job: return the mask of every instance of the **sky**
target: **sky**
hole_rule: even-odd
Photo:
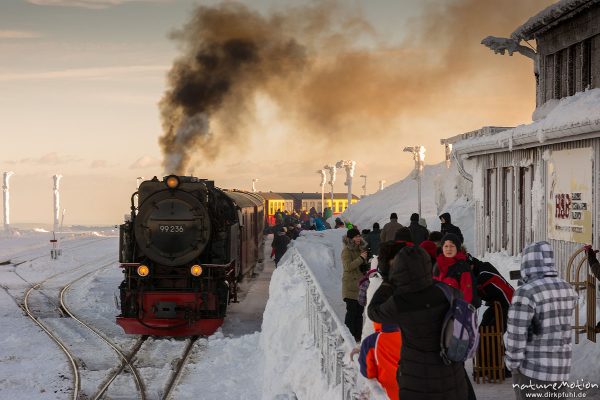
[[[506,36],[553,0],[505,0],[501,7],[493,0],[363,0],[314,2],[270,0],[233,2],[170,0],[5,0],[0,3],[0,130],[0,171],[15,171],[10,181],[11,223],[52,223],[52,175],[61,173],[61,208],[65,208],[65,224],[120,224],[138,178],[167,175],[164,149],[160,146],[165,116],[158,104],[173,91],[173,83],[167,77],[176,60],[186,59],[190,48],[201,46],[208,36],[194,36],[189,21],[214,10],[227,14],[222,25],[226,27],[240,15],[249,15],[258,27],[269,27],[268,46],[294,42],[301,51],[301,63],[281,65],[275,56],[244,76],[232,77],[232,89],[209,113],[208,141],[187,146],[190,158],[183,171],[214,180],[219,187],[250,190],[252,178],[258,178],[257,189],[268,191],[319,191],[320,176],[314,173],[324,165],[345,159],[357,161],[356,176],[368,175],[367,192],[375,192],[379,181],[396,182],[412,170],[412,156],[401,151],[403,147],[420,144],[427,148],[426,163],[436,163],[444,159],[440,139],[487,126],[512,126],[530,122],[535,103],[533,67],[529,58],[498,56],[478,43],[487,35]],[[339,171],[335,191],[344,191],[344,173]],[[355,194],[360,194],[362,182],[354,182]],[[226,32],[220,25],[208,34]]]

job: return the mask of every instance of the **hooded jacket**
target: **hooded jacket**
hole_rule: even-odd
[[[569,284],[559,277],[554,265],[554,257],[551,245],[546,242],[537,242],[526,247],[523,251],[521,263],[521,276],[524,284],[515,291],[508,315],[506,351],[506,365],[511,370],[518,370],[527,377],[543,381],[554,382],[568,380],[571,366],[572,350],[571,340],[572,336],[572,315],[576,304],[577,294]]]
[[[357,247],[353,241],[346,236],[343,236],[343,243],[344,247],[341,254],[343,268],[342,283],[342,298],[358,300],[359,283],[363,275],[362,269],[366,270],[368,267],[365,260],[360,256],[361,251],[366,250],[367,244],[365,240],[361,237],[361,244]]]
[[[398,400],[399,393],[396,375],[400,358],[400,354],[402,342],[400,330],[397,325],[373,323],[376,332],[366,337],[362,342],[359,359],[360,369],[361,374],[369,379],[376,378],[386,391],[387,395],[390,400]]]
[[[452,233],[458,236],[462,244],[463,243],[464,245],[464,238],[461,231],[459,227],[456,226],[451,223],[451,215],[448,213],[444,213],[439,216],[439,218],[443,218],[445,222],[441,224],[441,227],[440,232],[444,235],[447,233]]]
[[[399,324],[401,331],[402,339],[401,362],[399,366],[398,381],[400,389],[400,400],[467,400],[467,384],[463,362],[445,365],[440,355],[440,339],[443,321],[449,305],[444,293],[434,285],[430,256],[422,248],[415,246],[407,246],[400,251],[393,261],[389,274],[389,280],[383,283],[373,297],[368,307],[368,315],[373,321],[388,324]]]

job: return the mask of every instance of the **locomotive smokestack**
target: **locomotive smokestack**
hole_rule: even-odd
[[[59,191],[59,183],[62,176],[57,174],[53,176],[54,184],[53,192],[54,204],[54,214],[53,231],[56,232],[58,231],[59,223],[60,206]]]
[[[4,172],[3,177],[3,187],[2,185],[3,193],[3,205],[4,227],[4,231],[10,231],[9,196],[9,181],[10,177],[15,173],[10,171],[8,172]]]

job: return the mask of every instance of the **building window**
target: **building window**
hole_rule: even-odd
[[[591,39],[587,39],[582,42],[582,90],[585,90],[591,87],[592,67],[591,62],[592,64],[592,52]]]
[[[513,248],[512,250],[513,240],[512,230],[513,222],[514,190],[513,167],[505,167],[502,171],[502,200],[501,229],[501,248],[507,250],[509,254],[513,254]]]
[[[575,83],[576,85],[575,76],[575,63],[576,65],[575,58],[576,53],[575,44],[567,49],[567,96],[571,96],[575,94],[576,90]]]
[[[553,76],[554,80],[553,99],[561,99],[561,80],[562,76],[561,72],[562,62],[562,52],[558,52],[554,54],[554,72]]]

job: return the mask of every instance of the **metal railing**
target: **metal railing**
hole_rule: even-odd
[[[307,263],[296,248],[290,248],[293,264],[297,266],[299,274],[304,278],[306,285],[306,307],[309,331],[312,335],[316,346],[321,356],[321,369],[329,386],[336,386],[341,385],[342,400],[377,399],[388,399],[384,391],[376,382],[368,381],[358,374],[357,367],[350,362],[349,355],[355,345],[355,340],[346,329],[339,329],[345,326],[335,313],[333,308],[324,294],[323,290]]]

